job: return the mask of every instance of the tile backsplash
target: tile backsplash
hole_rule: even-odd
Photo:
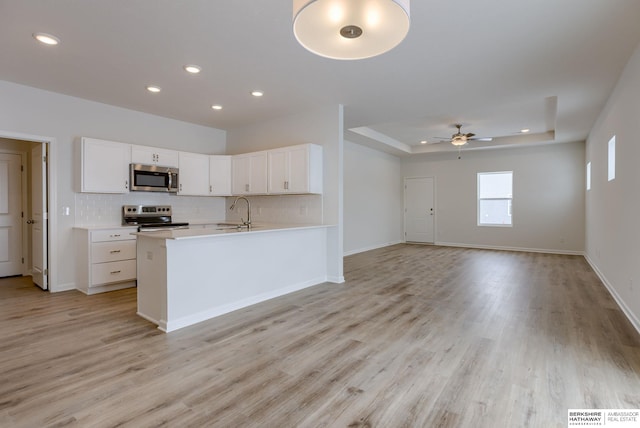
[[[122,205],[171,205],[173,213],[172,221],[189,221],[196,222],[225,220],[225,198],[219,197],[197,197],[179,196],[157,193],[140,192],[125,194],[99,194],[75,193],[75,225],[120,225],[122,221]]]
[[[251,202],[252,216],[252,222],[275,223],[304,224],[322,224],[323,217],[322,195],[276,195],[272,196],[247,196]],[[227,214],[226,218],[231,221],[240,221],[241,217],[246,219],[246,205],[244,201],[239,201],[238,205],[234,211],[230,211],[229,209],[235,198],[230,197],[226,199]]]
[[[75,193],[75,202],[74,223],[79,226],[105,226],[120,225],[122,221],[122,205],[171,205],[173,212],[173,221],[200,222],[225,220],[230,221],[238,221],[246,216],[246,204],[240,200],[238,207],[233,211],[228,210],[235,198],[231,197],[197,197],[179,196],[157,193],[138,192],[126,194],[103,194]],[[322,195],[283,195],[281,196],[250,196],[246,197],[251,201],[252,215],[252,221],[268,223],[322,224]]]

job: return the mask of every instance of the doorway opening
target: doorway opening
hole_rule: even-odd
[[[51,202],[51,180],[52,172],[50,168],[51,139],[0,131],[0,278],[14,276],[31,276],[33,283],[44,290],[49,290],[51,286],[49,267],[52,242],[49,209]]]

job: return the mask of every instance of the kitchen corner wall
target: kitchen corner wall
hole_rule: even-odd
[[[105,195],[77,194],[74,178],[76,168],[75,153],[78,139],[83,136],[150,146],[210,154],[225,154],[226,131],[192,124],[42,90],[0,80],[0,137],[50,142],[50,171],[53,187],[50,193],[50,232],[52,239],[50,251],[50,283],[52,291],[74,288],[75,266],[73,228],[77,223],[93,222],[90,217],[106,225],[117,217],[120,224],[120,209],[124,201],[133,203],[143,200],[159,204],[165,200],[159,195],[150,199],[143,194],[115,195]],[[171,199],[171,204],[177,206],[176,219],[181,219],[193,204],[202,216],[214,215],[218,218],[225,218],[223,198],[196,198],[186,197],[186,199]],[[108,217],[101,217],[97,209],[109,209]],[[63,207],[69,207],[71,215],[64,215]]]

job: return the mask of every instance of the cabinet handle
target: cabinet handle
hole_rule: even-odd
[[[212,185],[208,186],[211,188],[209,190],[211,194],[213,191],[213,186]]]
[[[116,270],[118,271],[111,271],[110,274],[117,274],[121,273],[121,270]]]
[[[111,250],[110,253],[112,254],[119,253],[122,251],[120,250]]]
[[[129,189],[128,188],[128,180],[125,180],[125,190]]]
[[[113,234],[111,235],[110,236],[110,237],[115,238],[122,236],[119,234]]]
[[[245,186],[245,191],[249,192],[250,186],[251,185],[247,184]]]
[[[284,189],[287,190],[289,189],[289,183],[290,182],[286,181],[284,183]]]
[[[179,184],[180,191],[182,191],[182,183]]]

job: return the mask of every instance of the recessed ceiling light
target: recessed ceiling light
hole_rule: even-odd
[[[211,108],[215,110],[222,110],[222,106],[220,105],[212,105]]]
[[[146,88],[149,92],[156,93],[160,92],[161,90],[161,88],[157,86],[149,85],[151,86],[147,86]]]
[[[58,45],[61,41],[56,37],[52,35],[44,33],[34,33],[33,36],[36,40],[44,44],[53,46],[54,45]]]
[[[197,74],[201,72],[201,67],[200,67],[196,65],[185,65],[184,68],[185,71],[192,74]]]
[[[259,90],[255,90],[251,92],[251,95],[255,97],[261,97],[265,94],[261,91]]]
[[[421,143],[419,144],[427,144],[427,140],[423,140],[419,142]]]
[[[530,132],[530,129],[526,128],[522,129],[519,131],[522,133],[526,133]]]

